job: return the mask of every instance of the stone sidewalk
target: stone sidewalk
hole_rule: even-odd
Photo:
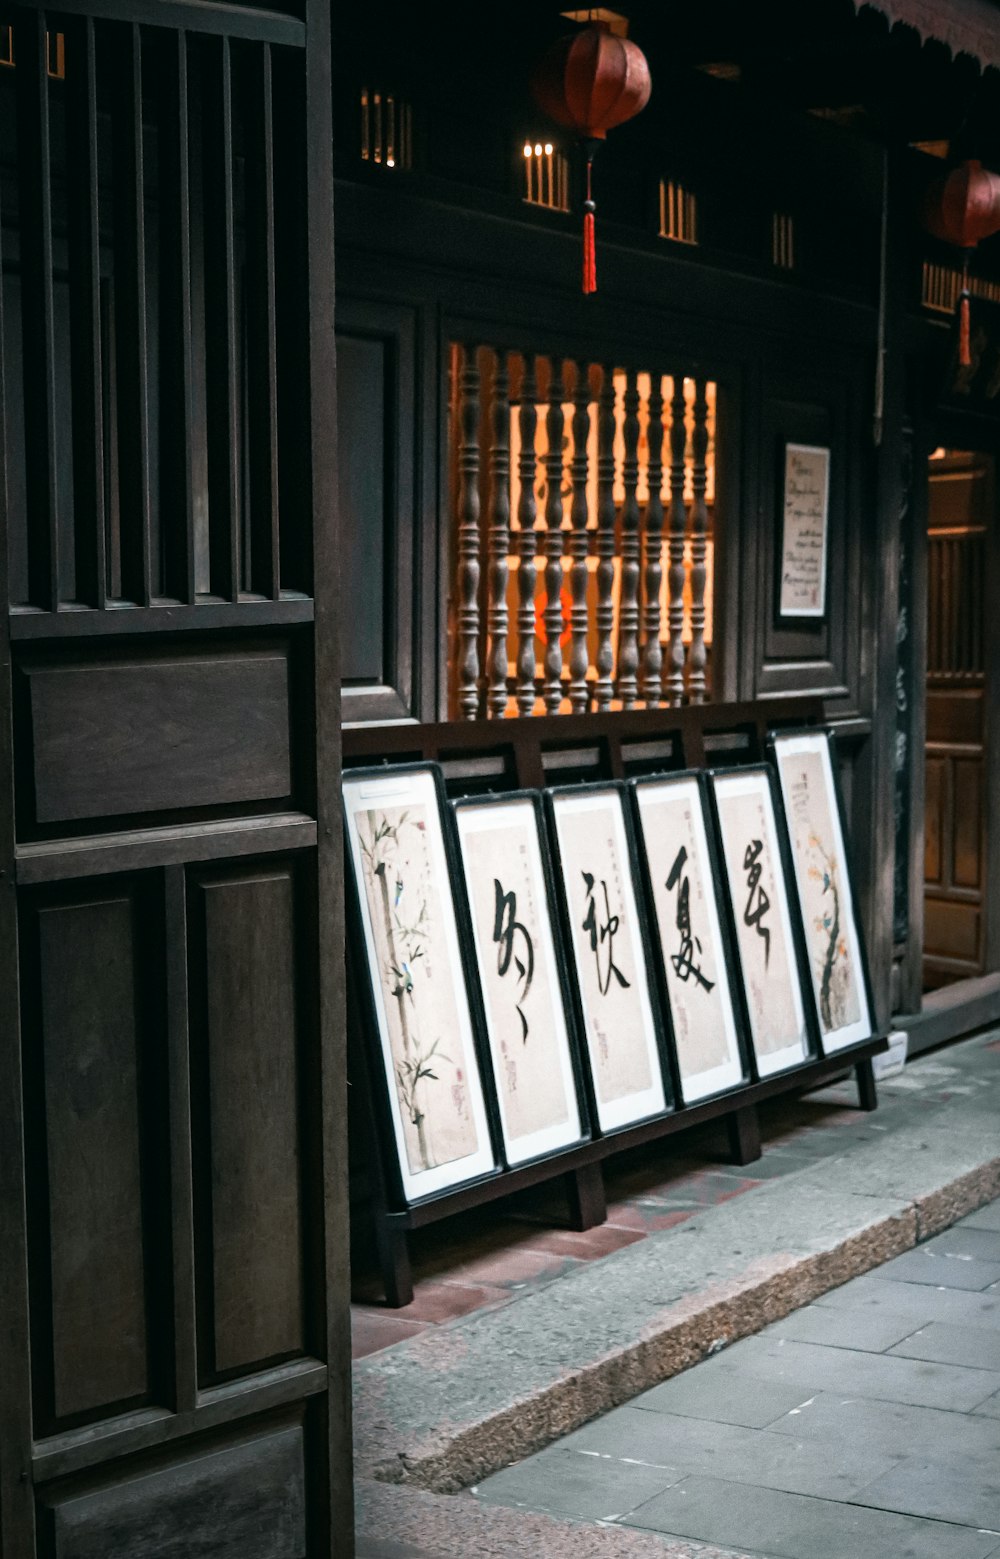
[[[854,1554],[890,1559],[982,1559],[1000,1553],[1000,1202],[994,1202],[933,1239],[654,1389],[537,1455],[487,1480],[473,1491],[479,1498],[537,1511],[743,1548],[771,1559],[840,1559]]]
[[[791,1332],[728,1347],[767,1325],[850,1327],[838,1298],[854,1292],[847,1281],[891,1259],[972,1270],[960,1256],[934,1255],[927,1241],[1000,1194],[1000,1040],[984,1035],[914,1063],[882,1088],[883,1106],[875,1115],[814,1136],[835,1140],[838,1149],[801,1153],[799,1167],[766,1176],[783,1147],[766,1154],[754,1188],[615,1253],[587,1263],[505,1304],[452,1321],[358,1362],[354,1371],[362,1559],[472,1559],[477,1556],[708,1554],[702,1542],[798,1558],[795,1548],[762,1544],[753,1511],[786,1501],[782,1542],[793,1543],[796,1519],[858,1491],[866,1467],[845,1462],[842,1478],[810,1494],[771,1470],[756,1487],[740,1472],[721,1477],[706,1448],[693,1465],[679,1458],[555,1441],[572,1430],[585,1437],[617,1423],[618,1404],[645,1431],[667,1417],[683,1421],[685,1441],[704,1445],[714,1422],[672,1407],[634,1405],[641,1393],[690,1391],[703,1374],[715,1381],[716,1403],[730,1387],[767,1413],[769,1390],[780,1394],[769,1419],[715,1425],[734,1459],[739,1436],[766,1435],[774,1468],[774,1440],[818,1470],[817,1451],[793,1452],[799,1441],[773,1427],[816,1391],[762,1349],[793,1350],[796,1368],[832,1369],[818,1389],[835,1396],[846,1357],[853,1352],[892,1377],[945,1370],[988,1375],[991,1367],[890,1353],[922,1327],[974,1325],[932,1313],[896,1336],[873,1329],[853,1348]],[[711,1480],[733,1487],[730,1524],[697,1531],[675,1514],[677,1504],[722,1510]],[[585,1501],[563,1514],[545,1514],[546,1499],[514,1488],[543,1464],[552,1489],[547,1504],[566,1500],[581,1477]],[[987,1555],[1000,1545],[1000,1535],[974,1531],[953,1518],[933,1517],[981,1546],[937,1551]],[[891,1477],[902,1457],[875,1444],[873,1480]],[[962,1407],[910,1403],[909,1411],[954,1418],[981,1405],[962,1399]],[[872,1277],[861,1282],[938,1295],[937,1283]],[[733,1372],[740,1347],[756,1360],[746,1383]],[[996,1232],[980,1224],[946,1239],[990,1240]],[[613,1468],[621,1497],[608,1503],[601,1469]],[[925,1520],[903,1511],[877,1511],[869,1521]],[[488,1482],[488,1474],[541,1450],[543,1455]],[[934,1331],[929,1346],[958,1348],[963,1339]],[[630,1511],[661,1511],[671,1515],[634,1525]],[[850,1539],[842,1554],[866,1553],[867,1541]],[[987,1437],[1000,1420],[975,1411]],[[500,1497],[537,1508],[503,1508]],[[717,1353],[683,1378],[670,1377]]]

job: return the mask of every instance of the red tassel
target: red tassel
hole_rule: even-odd
[[[586,195],[584,206],[582,290],[585,296],[597,291],[596,270],[595,216],[595,204],[592,194],[592,166],[593,158],[592,152],[587,156],[586,169]]]
[[[583,266],[582,289],[585,295],[593,294],[597,291],[596,272],[595,219],[593,210],[586,210],[584,217],[583,240]]]
[[[964,368],[971,366],[970,333],[970,296],[968,290],[963,290],[960,296],[959,307],[959,365]]]

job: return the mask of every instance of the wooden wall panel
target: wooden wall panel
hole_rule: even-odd
[[[123,1483],[55,1497],[42,1508],[42,1521],[49,1531],[53,1559],[109,1559],[113,1555],[131,1559],[191,1559],[195,1555],[212,1555],[214,1559],[306,1559],[304,1437],[300,1426],[291,1424],[212,1451],[140,1474]]]
[[[418,436],[416,388],[416,318],[413,309],[340,297],[337,310],[339,499],[343,522],[341,538],[341,588],[349,609],[342,615],[340,631],[346,721],[389,719],[415,714],[418,683],[414,653],[414,632],[421,587],[419,557],[415,447]]]
[[[48,1185],[35,1185],[33,1202],[48,1209],[46,1244],[39,1222],[33,1278],[36,1338],[50,1343],[51,1379],[45,1345],[38,1348],[35,1363],[39,1419],[62,1419],[147,1395],[151,1387],[143,1217],[144,1145],[141,1068],[153,1069],[158,1035],[141,1025],[143,971],[137,955],[137,906],[129,890],[79,901],[42,903],[25,931],[37,958],[39,1034],[26,1033],[26,1068],[36,1080],[35,1101],[43,1116],[33,1124],[44,1142],[44,1159],[36,1158],[38,1172]],[[165,1239],[167,1210],[155,1238]]]
[[[176,656],[123,664],[54,665],[29,661],[25,667],[30,704],[35,812],[39,824],[224,804],[289,798],[292,788],[290,751],[289,660],[283,648],[196,658]]]
[[[858,493],[857,438],[848,390],[848,369],[831,361],[829,374],[820,381],[789,365],[784,371],[770,370],[766,376],[760,428],[758,524],[748,533],[747,579],[756,572],[756,612],[751,626],[756,645],[753,686],[746,693],[759,697],[809,691],[838,702],[837,714],[866,712],[862,676],[861,649],[864,602]],[[781,618],[778,614],[778,587],[781,552],[785,446],[790,442],[817,445],[831,450],[827,550],[826,609],[823,618]]]
[[[210,1198],[211,1272],[204,1270],[209,1248],[204,1245],[201,1273],[203,1359],[200,1373],[221,1374],[303,1350],[303,1266],[299,1147],[298,998],[296,987],[296,884],[292,867],[283,864],[252,872],[201,878],[193,890],[196,901],[191,919],[202,945],[195,952],[203,967],[191,985],[201,1009],[192,1015],[192,1035],[202,1037],[202,1120],[207,1132],[195,1195]]]

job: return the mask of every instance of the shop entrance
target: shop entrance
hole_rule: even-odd
[[[940,448],[931,455],[929,468],[925,879],[925,919],[923,982],[925,991],[982,975],[990,968],[991,927],[987,925],[989,729],[989,580],[996,522],[994,460],[986,454]]]

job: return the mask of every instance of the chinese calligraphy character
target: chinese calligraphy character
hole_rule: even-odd
[[[745,926],[755,927],[759,936],[763,938],[765,945],[765,968],[769,961],[771,931],[762,922],[770,908],[770,900],[760,881],[762,870],[759,859],[763,849],[762,841],[758,839],[750,842],[745,851],[743,867],[747,875],[748,898],[743,917]]]
[[[620,917],[611,912],[606,880],[602,879],[600,885],[604,897],[605,919],[599,926],[594,892],[595,876],[584,871],[583,876],[588,896],[587,913],[581,928],[589,934],[591,950],[595,954],[600,994],[607,995],[613,975],[622,988],[629,989],[630,983],[615,964],[613,956],[613,941],[620,928]]]
[[[529,1027],[522,1005],[531,987],[534,971],[535,956],[532,939],[525,926],[517,920],[517,901],[515,892],[505,892],[502,883],[495,878],[495,906],[493,940],[498,947],[497,968],[501,978],[506,976],[513,961],[517,973],[520,990],[516,1008],[522,1029],[522,1042],[526,1043]],[[523,959],[515,952],[515,941],[521,939]]]
[[[692,935],[690,909],[690,879],[684,868],[687,861],[687,849],[682,844],[665,882],[668,892],[678,888],[677,898],[676,927],[680,937],[678,952],[671,955],[671,962],[678,978],[685,982],[692,976],[707,991],[712,991],[715,982],[708,980],[695,960],[695,950],[699,955],[703,952],[700,940]]]

